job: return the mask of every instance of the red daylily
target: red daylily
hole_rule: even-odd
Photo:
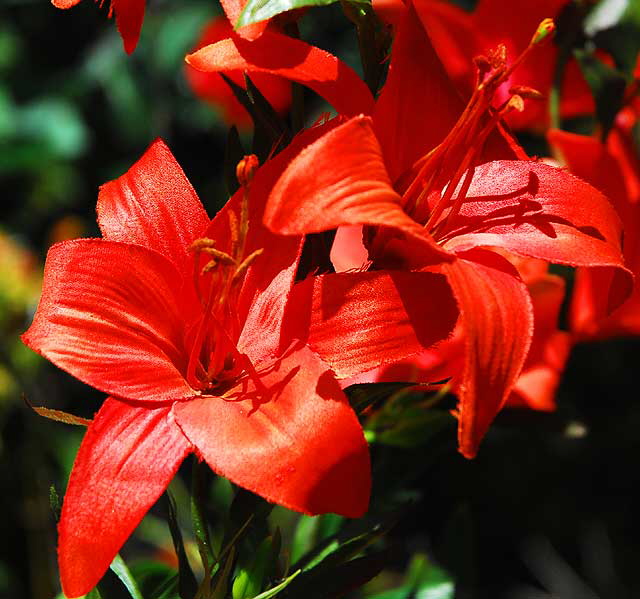
[[[205,73],[195,69],[189,65],[185,65],[185,75],[191,87],[198,96],[221,110],[223,120],[228,123],[246,127],[251,125],[251,118],[245,109],[236,98],[230,88],[218,73]],[[257,73],[251,76],[253,82],[277,112],[283,115],[289,109],[291,102],[291,85],[289,81],[269,74]],[[197,45],[197,49],[234,35],[232,27],[225,18],[217,17],[209,22],[204,29]],[[245,88],[243,75],[236,71],[229,71],[225,73],[236,83]]]
[[[556,19],[569,4],[571,0],[516,0],[506,3],[500,0],[480,0],[471,14],[449,2],[438,0],[422,0],[415,3],[416,9],[448,73],[465,94],[470,94],[475,86],[476,73],[473,67],[473,58],[501,44],[505,46],[509,64],[524,51],[528,44],[533,30],[545,18]],[[524,62],[510,77],[511,86],[525,85],[538,91],[545,97],[540,101],[527,103],[523,111],[515,111],[505,116],[505,120],[515,129],[548,127],[549,115],[547,99],[552,89],[559,52],[556,44],[547,44],[536,52],[535,59]],[[567,64],[560,91],[561,104],[559,109],[564,117],[593,113],[594,105],[592,95],[576,61],[571,59]],[[507,98],[506,91],[497,93],[497,99],[500,103]]]
[[[486,69],[472,100],[459,118],[458,102],[414,10],[410,6],[398,27],[389,75],[371,117],[356,116],[310,145],[293,160],[272,191],[264,220],[273,231],[294,235],[350,225],[365,225],[364,237],[370,260],[375,268],[443,272],[459,304],[465,341],[465,364],[460,386],[460,451],[471,458],[490,423],[505,402],[523,367],[531,343],[533,316],[529,292],[505,257],[489,249],[495,248],[556,263],[596,267],[613,272],[616,283],[609,302],[613,308],[628,293],[630,281],[619,250],[620,222],[606,198],[590,185],[558,169],[538,162],[503,160],[482,163],[482,147],[502,115],[489,109],[494,91],[509,73],[498,61],[492,70]],[[413,288],[404,298],[426,304],[430,301],[429,288]],[[521,97],[513,97],[504,109],[521,104]]]
[[[117,27],[123,40],[125,50],[129,55],[133,52],[138,42],[145,12],[145,0],[111,0],[109,14],[109,18],[115,13]],[[81,0],[51,0],[54,6],[61,9],[68,9],[78,4]]]
[[[110,395],[86,432],[71,475],[60,520],[59,563],[65,595],[75,598],[88,592],[105,572],[117,551],[171,480],[185,456],[192,452],[209,464],[214,471],[269,500],[308,514],[335,512],[356,518],[366,510],[370,484],[368,451],[360,426],[329,367],[303,343],[282,333],[283,313],[293,282],[299,254],[300,238],[274,236],[260,222],[268,189],[298,146],[276,157],[257,172],[248,192],[245,185],[210,222],[192,187],[164,144],[158,140],[124,176],[103,186],[98,199],[98,220],[104,238],[67,241],[52,246],[47,257],[42,297],[31,328],[23,335],[24,343],[76,377]],[[318,133],[310,131],[301,143],[308,143]]]

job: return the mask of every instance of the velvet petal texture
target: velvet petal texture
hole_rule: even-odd
[[[610,134],[605,145],[595,138],[559,131],[551,131],[548,135],[550,143],[560,151],[572,172],[589,181],[611,198],[624,226],[624,254],[627,265],[636,278],[633,294],[612,314],[607,313],[608,295],[612,282],[610,273],[602,270],[594,271],[583,269],[577,269],[570,313],[572,331],[585,338],[601,338],[640,334],[640,287],[637,280],[640,275],[640,178],[640,166],[632,140],[618,123]]]
[[[108,398],[89,427],[79,450],[65,495],[59,528],[59,564],[63,590],[68,597],[77,597],[88,593],[100,579],[120,548],[148,510],[163,492],[191,448],[190,444],[173,420],[170,407],[166,405],[151,409]]]
[[[595,188],[570,174],[545,164],[527,161],[494,161],[477,167],[459,214],[454,217],[445,234],[445,247],[457,251],[479,246],[498,246],[516,253],[562,264],[621,267],[622,257],[619,249],[622,230],[620,220],[608,200]]]
[[[291,335],[302,334],[308,329],[308,341],[311,348],[330,364],[339,379],[346,378],[381,365],[402,359],[442,340],[452,333],[458,314],[457,308],[450,289],[442,275],[427,272],[419,273],[372,271],[374,272],[332,274],[314,277],[294,286],[291,304],[295,307],[305,295],[311,295],[312,307],[308,323],[304,321],[304,316],[291,310],[286,315],[288,328],[296,329]]]
[[[328,101],[341,114],[351,116],[361,113],[370,113],[373,109],[373,97],[365,84],[351,68],[334,56],[302,41],[271,31],[266,31],[256,41],[249,41],[235,37],[227,39],[205,47],[187,56],[186,60],[193,68],[206,72],[241,70],[249,73],[260,72],[280,76],[306,85]]]
[[[425,229],[406,214],[402,207],[402,199],[392,187],[380,147],[369,117],[357,116],[341,125],[306,148],[291,162],[271,192],[264,217],[266,225],[274,231],[286,234],[298,234],[326,230],[345,225],[366,224],[393,227],[401,230],[420,242],[421,250],[432,260],[448,260],[448,254],[437,246]]]
[[[442,266],[452,287],[460,308],[463,321],[466,358],[459,394],[459,445],[461,453],[468,458],[475,457],[480,442],[495,416],[504,404],[523,366],[531,341],[533,325],[533,317],[530,299],[525,285],[520,281],[514,268],[504,259],[492,252],[476,250],[466,253],[453,263]]]
[[[190,320],[189,312],[195,301],[186,290],[180,295],[181,280],[174,266],[158,253],[139,246],[96,239],[65,241],[51,248],[46,263],[42,296],[32,325],[22,338],[27,345],[84,382],[112,395],[146,401],[174,400],[192,396],[194,392],[184,379],[185,351],[183,346],[184,322]]]
[[[154,250],[173,262],[181,272],[191,274],[192,262],[188,248],[197,237],[202,236],[210,221],[193,188],[168,148],[161,140],[156,140],[139,160],[122,176],[101,186],[97,204],[98,222],[104,239],[140,245]]]
[[[243,486],[289,508],[311,514],[334,512],[351,517],[360,517],[367,508],[370,482],[368,450],[357,419],[327,366],[306,347],[296,347],[276,361],[256,364],[261,388],[257,388],[251,380],[244,380],[220,398],[205,397],[174,405],[176,419],[187,437],[194,443],[199,453],[215,471]]]

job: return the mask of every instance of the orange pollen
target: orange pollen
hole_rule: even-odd
[[[460,210],[472,180],[473,170],[479,159],[486,140],[506,114],[514,110],[523,111],[525,100],[542,98],[542,94],[535,89],[525,86],[515,86],[509,89],[510,98],[498,107],[492,105],[498,89],[539,44],[553,33],[555,27],[552,20],[546,19],[539,26],[529,45],[511,65],[507,65],[506,47],[502,44],[485,56],[478,56],[473,60],[477,70],[476,86],[468,103],[456,123],[443,141],[420,159],[401,177],[399,185],[403,188],[403,204],[406,212],[436,237],[440,236]],[[434,194],[440,195],[434,206],[429,206],[429,199]],[[409,183],[404,188],[403,181]]]

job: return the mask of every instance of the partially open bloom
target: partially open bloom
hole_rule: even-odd
[[[283,316],[294,279],[302,239],[273,235],[260,222],[267,192],[291,154],[283,153],[257,171],[249,160],[239,174],[243,187],[210,222],[197,196],[167,148],[158,140],[126,174],[100,188],[97,217],[104,238],[67,241],[52,246],[47,257],[42,297],[32,325],[22,337],[25,343],[61,368],[109,395],[88,429],[75,462],[64,501],[59,531],[59,560],[62,585],[67,596],[76,597],[88,592],[104,573],[118,550],[170,481],[186,455],[192,452],[209,464],[214,471],[269,500],[306,513],[336,512],[351,517],[361,516],[367,507],[370,483],[368,451],[360,426],[329,367],[296,335],[283,333]]]
[[[510,148],[496,132],[502,115],[522,107],[523,95],[515,89],[497,111],[490,107],[497,89],[511,72],[500,48],[485,61],[478,61],[478,83],[468,106],[462,110],[414,10],[410,6],[398,28],[389,75],[371,117],[356,116],[310,145],[293,160],[272,191],[264,220],[273,231],[290,234],[325,230],[347,225],[364,225],[363,238],[372,268],[444,273],[458,302],[465,343],[464,369],[460,376],[459,440],[461,453],[471,458],[493,418],[503,406],[524,365],[532,337],[533,316],[529,292],[514,268],[495,248],[556,263],[597,267],[609,272],[615,281],[608,302],[612,308],[629,292],[630,278],[623,265],[620,247],[621,223],[606,198],[593,187],[565,172],[541,163],[522,160],[487,160],[487,155],[507,154]],[[406,292],[426,304],[433,300],[427,286]],[[545,22],[532,40],[532,49],[552,25]]]

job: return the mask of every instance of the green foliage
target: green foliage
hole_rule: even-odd
[[[332,4],[339,0],[248,0],[239,18],[235,25],[236,29],[243,26],[265,20],[287,11],[314,6],[324,6]],[[368,4],[370,0],[350,0],[353,2],[364,4]]]

